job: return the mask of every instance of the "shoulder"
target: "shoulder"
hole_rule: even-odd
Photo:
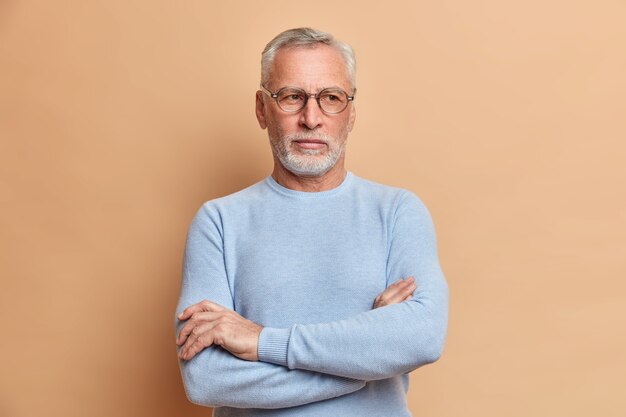
[[[418,211],[428,211],[420,198],[412,191],[398,187],[383,184],[359,177],[354,175],[353,181],[354,183],[354,191],[358,196],[364,200],[375,201],[379,204],[384,205],[395,211],[404,208],[409,208]]]
[[[203,203],[197,211],[192,224],[198,224],[211,223],[219,227],[225,216],[232,216],[236,217],[253,209],[267,199],[268,195],[268,191],[267,180],[265,179],[236,192],[209,200]]]
[[[265,179],[243,189],[230,194],[212,199],[204,202],[200,208],[200,211],[212,211],[235,210],[239,207],[249,206],[268,197],[267,196],[268,187],[266,183],[266,179]]]

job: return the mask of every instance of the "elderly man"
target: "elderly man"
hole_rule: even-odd
[[[183,280],[177,313],[179,357],[187,396],[195,403],[215,407],[214,416],[386,416],[410,416],[406,402],[409,371],[439,359],[446,334],[448,290],[437,259],[434,231],[429,214],[417,197],[408,191],[373,183],[346,171],[344,164],[347,137],[355,122],[355,60],[351,47],[318,30],[302,28],[282,32],[267,45],[262,55],[261,87],[256,96],[256,115],[261,128],[267,130],[275,161],[272,176],[239,192],[205,203],[191,224],[185,252]]]

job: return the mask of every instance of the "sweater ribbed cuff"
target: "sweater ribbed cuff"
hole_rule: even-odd
[[[272,363],[284,366],[288,366],[287,359],[287,351],[291,329],[287,328],[285,329],[264,327],[259,337],[258,351],[259,361]]]

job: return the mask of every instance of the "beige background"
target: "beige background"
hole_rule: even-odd
[[[201,202],[234,191],[265,177],[271,169],[270,150],[253,114],[260,52],[267,41],[282,29],[308,24],[331,32],[356,47],[358,62],[357,124],[349,141],[348,168],[361,176],[416,191],[429,206],[437,226],[442,264],[451,288],[450,334],[442,361],[412,373],[410,404],[415,416],[622,416],[626,409],[625,301],[626,279],[626,6],[623,1],[503,0],[387,1],[367,5],[361,1],[261,2],[74,0],[61,2],[2,0],[0,4],[0,321],[0,416],[207,416],[209,411],[186,402],[175,357],[172,314],[176,301],[183,244],[188,224]]]

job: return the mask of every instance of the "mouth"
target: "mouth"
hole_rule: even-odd
[[[319,149],[323,148],[327,146],[326,142],[320,139],[299,139],[292,142],[295,142],[300,148],[307,149]]]

